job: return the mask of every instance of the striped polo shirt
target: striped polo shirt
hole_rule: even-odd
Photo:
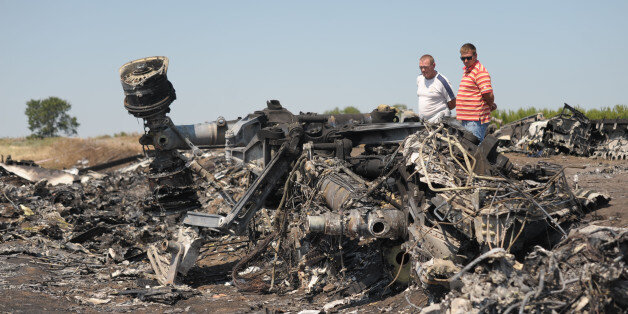
[[[489,73],[478,60],[470,70],[463,66],[463,75],[456,98],[456,114],[458,120],[480,121],[482,123],[486,123],[490,121],[490,107],[482,98],[482,94],[488,93],[493,90]]]

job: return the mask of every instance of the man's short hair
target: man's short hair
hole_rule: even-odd
[[[460,49],[460,53],[464,53],[471,52],[475,54],[476,52],[476,48],[473,44],[469,43],[465,43]]]
[[[432,65],[436,62],[434,62],[434,58],[430,55],[428,54],[426,54],[422,56],[419,60],[420,61],[428,60],[430,61],[430,65]]]

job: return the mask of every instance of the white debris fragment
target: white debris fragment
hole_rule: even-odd
[[[477,313],[478,311],[477,309],[473,309],[470,301],[466,299],[462,298],[455,298],[451,303],[450,309],[448,309],[447,313],[455,314],[460,313]]]
[[[110,298],[106,299],[92,298],[87,298],[80,296],[75,296],[74,298],[78,300],[80,302],[84,304],[90,303],[89,304],[97,305],[106,304],[110,302],[111,300]]]
[[[421,310],[420,314],[439,314],[442,312],[439,304],[432,304],[432,305],[425,307]]]
[[[261,268],[257,266],[250,266],[243,271],[238,273],[239,276],[242,276],[258,272],[262,269]]]
[[[7,165],[3,163],[0,163],[0,167],[4,168],[7,171],[32,182],[37,182],[43,179],[47,180],[48,184],[54,186],[60,184],[71,184],[76,178],[75,176],[66,172],[60,170],[48,169],[43,168],[39,167],[19,165]]]
[[[345,299],[343,299],[334,301],[328,303],[323,306],[323,311],[327,312],[336,307],[340,305],[344,304],[349,300]]]
[[[119,170],[119,172],[124,173],[133,171],[140,167],[142,168],[146,167],[152,162],[153,158],[148,158],[141,161],[130,165]]]
[[[136,276],[142,273],[143,272],[138,269],[130,268],[126,268],[128,269],[118,270],[116,271],[111,274],[111,278],[115,278],[121,276]]]

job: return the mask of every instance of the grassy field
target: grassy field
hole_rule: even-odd
[[[60,137],[40,139],[12,138],[0,138],[0,154],[5,158],[10,155],[13,160],[32,160],[43,167],[57,169],[71,168],[76,165],[78,161],[85,159],[88,161],[87,167],[120,158],[135,155],[142,152],[142,148],[138,141],[140,134],[124,134],[116,136],[103,136],[91,138],[70,138]]]

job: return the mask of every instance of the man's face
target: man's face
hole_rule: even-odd
[[[419,64],[422,75],[427,79],[431,79],[435,77],[436,73],[435,68],[435,63],[431,63],[429,59],[425,60],[420,60]]]
[[[477,59],[477,55],[475,52],[469,51],[465,51],[467,52],[461,52],[461,59],[465,67],[469,68],[473,66],[476,63]]]

